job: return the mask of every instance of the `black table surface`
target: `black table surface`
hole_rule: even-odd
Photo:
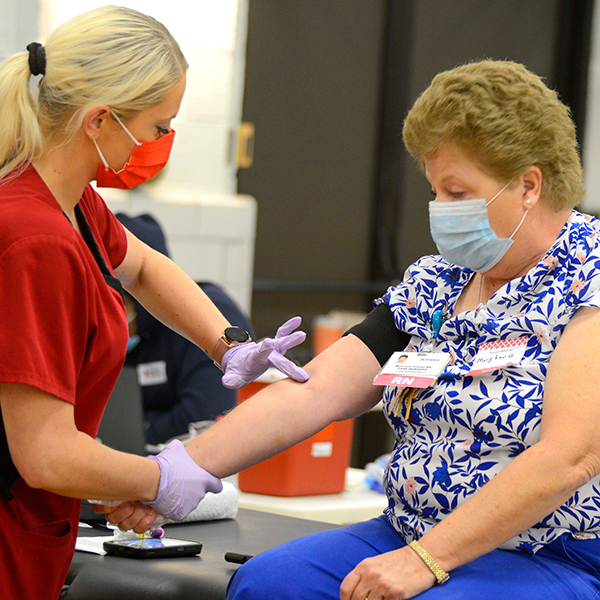
[[[239,566],[225,561],[224,556],[227,551],[252,556],[290,540],[312,533],[336,528],[337,525],[240,508],[237,519],[167,525],[165,529],[165,537],[202,542],[203,546],[201,554],[196,557],[185,557],[150,559],[136,559],[104,555],[96,555],[79,551],[75,552],[67,581],[69,587],[64,600],[221,600],[225,598],[228,581]],[[81,528],[79,534],[84,536],[112,535],[109,531]]]

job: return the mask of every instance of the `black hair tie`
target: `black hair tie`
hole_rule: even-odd
[[[45,75],[46,71],[46,52],[44,47],[40,43],[34,42],[29,44],[26,48],[29,52],[28,62],[32,75],[36,76],[39,75]]]

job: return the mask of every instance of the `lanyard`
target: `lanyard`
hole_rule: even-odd
[[[409,419],[413,399],[421,388],[415,387],[398,388],[393,401],[394,405],[392,411],[393,415],[397,417],[399,415],[401,406],[405,403],[405,420]],[[423,346],[421,352],[430,353],[435,347],[441,327],[448,317],[444,311],[437,309],[432,316],[432,326],[433,334],[432,339]]]
[[[78,222],[82,237],[100,270],[107,285],[118,292],[124,302],[124,295],[122,286],[120,281],[112,275],[104,260],[90,227],[80,206],[78,203],[75,207],[75,214]],[[63,212],[67,218],[66,214]]]

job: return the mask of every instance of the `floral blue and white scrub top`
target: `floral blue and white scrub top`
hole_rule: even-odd
[[[395,388],[387,386],[383,395],[384,411],[396,437],[396,444],[385,474],[385,487],[389,502],[386,512],[391,522],[407,542],[420,537],[497,474],[515,457],[539,440],[543,395],[548,363],[565,327],[580,306],[600,307],[600,222],[574,211],[556,241],[539,263],[525,275],[506,284],[484,306],[447,318],[439,331],[434,350],[451,353],[451,362],[434,385],[421,391],[414,397],[408,421],[402,411],[394,417]],[[388,303],[398,328],[412,336],[409,348],[419,352],[432,338],[432,319],[434,311],[443,310],[448,316],[474,272],[449,263],[439,256],[426,256],[408,268],[403,282],[375,303]],[[536,525],[505,543],[502,547],[535,552],[567,531],[577,538],[597,537],[600,530],[600,477],[596,477],[583,486],[562,506]],[[489,342],[526,337],[526,351],[521,363],[477,376],[467,375],[480,346]]]

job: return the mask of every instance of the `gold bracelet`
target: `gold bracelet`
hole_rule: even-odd
[[[418,541],[414,541],[409,544],[409,546],[425,563],[434,575],[436,578],[436,586],[445,582],[449,579],[449,574],[439,567],[439,566],[429,553],[424,549]]]

